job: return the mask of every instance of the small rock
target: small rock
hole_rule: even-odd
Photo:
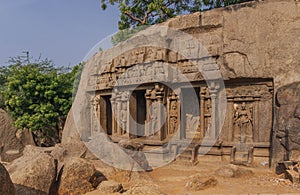
[[[96,188],[97,188],[98,185],[102,182],[107,180],[107,179],[100,171],[96,171],[91,177],[89,181],[95,189]]]
[[[58,194],[85,194],[85,193],[93,191],[98,184],[101,181],[97,179],[97,175],[99,175],[96,170],[93,164],[82,158],[74,157],[75,158],[70,158],[65,162],[62,174],[61,179],[60,185],[58,190]],[[101,176],[103,176],[102,173]]]
[[[245,169],[235,165],[230,164],[220,168],[217,170],[215,172],[216,175],[228,178],[239,177],[241,177],[247,175],[251,175],[254,173],[251,170]]]
[[[152,183],[145,183],[143,184],[137,184],[133,185],[124,193],[122,194],[127,195],[157,195],[161,195],[165,194],[160,191],[158,186]]]
[[[218,181],[212,176],[194,175],[195,176],[191,176],[186,184],[186,188],[189,190],[198,191],[213,187],[215,187],[217,185]]]
[[[122,184],[118,183],[114,181],[103,181],[98,187],[97,189],[101,191],[101,192],[110,193],[115,193],[117,192],[122,193],[124,190]]]
[[[124,149],[124,153],[125,151],[132,159],[136,161],[141,168],[146,171],[149,171],[153,169],[149,166],[149,164],[145,155],[142,151],[142,150],[144,146],[142,143],[136,142],[129,140],[121,140],[118,144]]]

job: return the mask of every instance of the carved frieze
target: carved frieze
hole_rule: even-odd
[[[226,95],[229,100],[236,101],[252,101],[264,99],[268,99],[272,98],[272,88],[265,84],[264,85],[260,85],[242,86],[235,86],[228,88],[226,88]]]
[[[153,63],[155,64],[141,64],[133,66],[127,69],[118,79],[116,84],[117,86],[132,85],[148,83],[155,82],[166,81],[170,80],[169,76],[168,65],[167,67],[164,63],[158,62]]]

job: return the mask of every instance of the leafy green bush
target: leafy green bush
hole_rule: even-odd
[[[49,59],[32,61],[31,63],[29,59],[25,60],[20,60],[23,58],[17,57],[12,60],[9,66],[0,68],[0,77],[1,81],[0,96],[0,106],[8,111],[14,119],[15,126],[21,129],[27,128],[33,132],[40,131],[39,136],[42,132],[47,135],[60,134],[58,133],[48,132],[54,130],[58,131],[61,127],[61,121],[64,121],[72,104],[72,100],[74,84],[74,80],[78,75],[78,71],[82,66],[82,64],[75,66],[72,70],[68,68],[56,68],[52,62]],[[77,83],[79,82],[77,78]]]

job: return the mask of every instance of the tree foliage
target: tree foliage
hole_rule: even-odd
[[[57,130],[60,121],[64,120],[72,104],[72,100],[74,80],[81,65],[75,66],[71,71],[67,68],[56,68],[50,60],[46,59],[42,60],[40,59],[33,61],[32,63],[28,57],[24,61],[22,57],[11,58],[11,63],[9,66],[0,68],[0,73],[1,85],[0,92],[2,108],[5,108],[15,120],[15,126],[21,129],[27,128],[34,132],[36,131],[47,132],[47,135],[51,135],[50,131]]]
[[[152,1],[146,0],[100,0],[102,10],[106,10],[108,4],[113,5],[117,4],[119,9],[121,13],[120,18],[118,23],[118,27],[121,31],[112,38],[112,42],[114,45],[119,42],[123,41],[134,34],[136,30],[130,30],[122,31],[122,30],[134,28],[138,26],[144,26],[151,25],[163,22],[172,17],[183,14],[187,14],[205,10],[229,5],[244,2],[250,0],[150,0]]]
[[[114,5],[117,4],[121,13],[119,22],[118,24],[119,30],[122,30],[137,26],[144,25],[150,25],[155,24],[166,21],[168,19],[178,15],[192,13],[219,7],[227,6],[233,4],[249,1],[250,0],[150,0],[152,1],[144,0],[100,0],[102,9],[105,10],[108,4]]]

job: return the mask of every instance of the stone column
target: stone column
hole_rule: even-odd
[[[211,122],[211,130],[210,128],[212,137],[214,139],[216,138],[217,128],[216,130],[217,126],[216,123],[217,119],[216,114],[216,95],[215,93],[211,93],[212,107]]]
[[[219,133],[218,124],[218,114],[217,105],[218,91],[220,87],[219,86],[217,82],[212,81],[209,85],[210,94],[212,106],[211,123],[211,131],[212,139],[216,139]]]
[[[112,107],[112,136],[115,136],[117,133],[116,122],[115,118],[116,110],[116,96],[115,98],[113,94],[113,97],[110,99]]]
[[[205,96],[206,92],[205,87],[201,87],[200,90],[200,128],[201,138],[203,138],[205,133]]]

